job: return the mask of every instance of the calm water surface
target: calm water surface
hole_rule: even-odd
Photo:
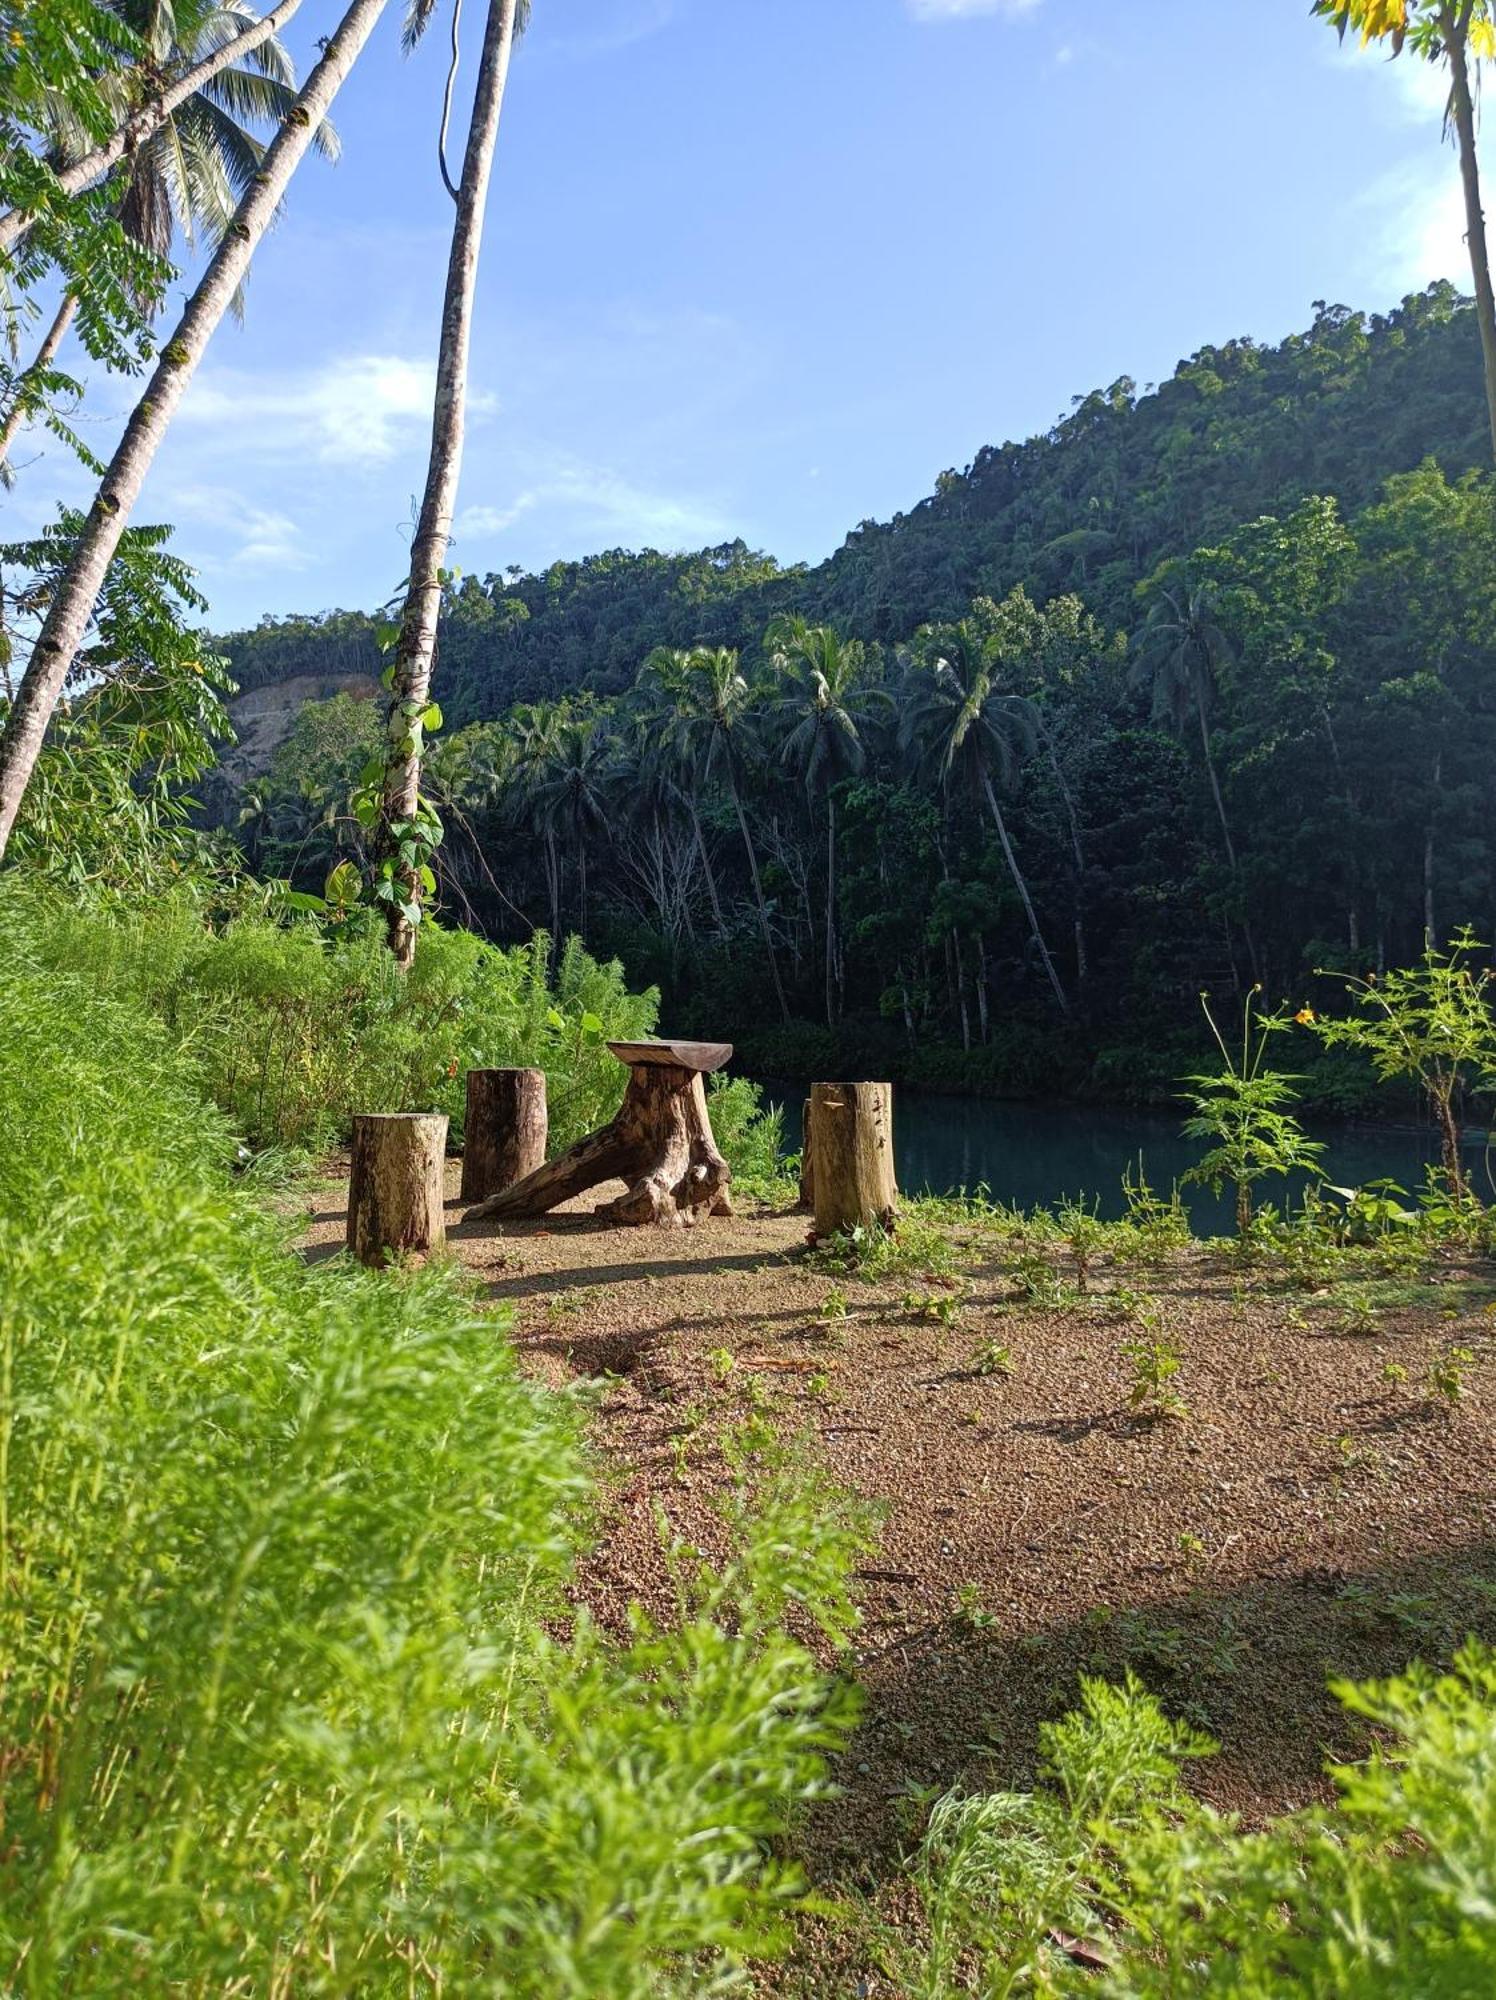
[[[895,1087],[894,1136],[898,1183],[908,1193],[949,1193],[985,1185],[997,1201],[1024,1209],[1082,1196],[1109,1218],[1124,1213],[1120,1181],[1130,1166],[1136,1178],[1140,1156],[1147,1180],[1164,1195],[1204,1149],[1179,1135],[1180,1117],[1168,1112],[997,1100],[930,1093]],[[1325,1146],[1320,1177],[1347,1187],[1390,1176],[1411,1192],[1421,1187],[1424,1167],[1439,1156],[1433,1133],[1330,1125],[1312,1131]],[[1229,1233],[1234,1224],[1230,1197],[1191,1187],[1183,1193],[1197,1234]],[[798,1151],[806,1084],[770,1079],[763,1082],[766,1099],[784,1109],[786,1151]],[[1308,1177],[1263,1184],[1263,1196],[1281,1207],[1286,1189],[1296,1201]],[[1478,1187],[1485,1181],[1487,1165],[1483,1140],[1471,1145],[1468,1164]]]

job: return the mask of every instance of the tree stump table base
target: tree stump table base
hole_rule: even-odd
[[[731,1058],[731,1045],[684,1042],[608,1043],[608,1047],[631,1071],[623,1102],[612,1121],[558,1157],[468,1211],[468,1219],[538,1217],[601,1183],[619,1178],[627,1183],[626,1193],[592,1211],[598,1219],[624,1225],[691,1226],[706,1215],[730,1215],[729,1170],[711,1131],[703,1078]]]

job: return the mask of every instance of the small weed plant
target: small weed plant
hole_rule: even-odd
[[[1205,1156],[1183,1176],[1187,1184],[1207,1185],[1218,1195],[1228,1183],[1234,1188],[1237,1235],[1243,1246],[1249,1241],[1253,1222],[1255,1189],[1263,1179],[1314,1166],[1323,1148],[1307,1138],[1289,1108],[1294,1101],[1294,1077],[1267,1067],[1264,1059],[1271,1037],[1290,1026],[1286,1013],[1263,1014],[1257,1009],[1255,992],[1245,1002],[1239,1046],[1229,1046],[1204,998],[1201,1005],[1222,1059],[1218,1072],[1194,1076],[1187,1096],[1194,1109],[1183,1128],[1186,1136],[1212,1142]]]
[[[1134,1415],[1147,1422],[1185,1419],[1189,1414],[1188,1407],[1174,1385],[1181,1368],[1181,1356],[1170,1341],[1155,1331],[1148,1336],[1123,1343],[1121,1352],[1130,1369],[1131,1377],[1128,1394],[1128,1408]]]

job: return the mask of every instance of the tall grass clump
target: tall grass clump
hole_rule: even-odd
[[[1342,1701],[1383,1736],[1367,1761],[1331,1768],[1338,1795],[1333,1806],[1291,1813],[1252,1832],[1194,1799],[1181,1780],[1184,1761],[1213,1753],[1211,1740],[1169,1719],[1133,1679],[1123,1688],[1083,1679],[1081,1709],[1040,1731],[1046,1787],[1034,1794],[949,1795],[936,1804],[912,1870],[927,1916],[928,1948],[907,1967],[907,1991],[928,2000],[969,1993],[1091,1996],[1089,2000],[1171,2000],[1204,1994],[1263,2000],[1299,1993],[1321,2000],[1459,2000],[1496,1991],[1496,1653],[1469,1641],[1443,1676],[1419,1665],[1393,1681],[1338,1687]]]
[[[84,975],[94,990],[146,1004],[190,1057],[197,1077],[251,1147],[312,1147],[345,1135],[355,1111],[426,1109],[447,1111],[460,1137],[465,1071],[473,1066],[536,1065],[547,1073],[553,1139],[564,1146],[615,1110],[627,1077],[604,1043],[647,1035],[656,1023],[657,994],[629,992],[618,963],[600,964],[570,939],[551,974],[543,934],[526,946],[502,950],[468,932],[428,928],[410,974],[401,976],[381,938],[366,930],[340,934],[311,919],[289,920],[266,909],[255,884],[241,884],[224,911],[189,890],[151,902],[81,902],[54,895],[38,920],[51,962]]]
[[[455,1143],[462,1140],[466,1071],[481,1066],[537,1066],[546,1072],[551,1146],[562,1149],[613,1115],[627,1076],[605,1044],[649,1036],[657,1024],[658,994],[628,990],[620,964],[595,960],[571,937],[551,966],[548,940],[540,933],[526,946],[501,949],[467,931],[424,925],[411,971],[400,975],[381,936],[365,929],[341,933],[309,918],[290,919],[267,908],[257,884],[240,883],[225,908],[191,889],[146,904],[117,897],[84,903],[59,893],[33,903],[33,924],[52,964],[78,972],[95,992],[142,1004],[163,1023],[200,1082],[251,1149],[313,1149],[346,1137],[355,1112],[424,1108],[448,1113]],[[739,1078],[713,1105],[719,1139],[736,1175],[751,1182],[772,1178],[780,1139],[772,1114],[760,1113],[753,1087]]]
[[[137,927],[47,910],[12,883],[0,930],[0,1498],[0,1991],[51,1998],[61,1993],[650,1995],[715,1990],[747,1951],[768,1948],[795,1881],[769,1850],[796,1804],[824,1789],[823,1757],[846,1723],[845,1703],[781,1626],[791,1606],[842,1640],[851,1621],[842,1581],[854,1538],[785,1475],[738,1509],[731,1559],[716,1571],[682,1562],[677,1619],[613,1645],[567,1606],[566,1583],[589,1493],[570,1400],[522,1383],[496,1318],[478,1314],[448,1269],[375,1277],[338,1260],[308,1266],[229,1168],[235,1128],[203,1095],[204,1047],[226,1031],[195,1010],[208,986],[192,924],[168,911],[154,965]],[[257,929],[223,948],[264,967],[278,947]]]

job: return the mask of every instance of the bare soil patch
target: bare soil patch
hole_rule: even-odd
[[[605,1377],[594,1426],[613,1476],[602,1498],[602,1538],[577,1579],[577,1593],[603,1622],[620,1627],[629,1601],[669,1604],[656,1510],[678,1534],[709,1548],[717,1539],[713,1500],[731,1480],[721,1436],[757,1417],[806,1436],[835,1479],[885,1508],[881,1546],[858,1581],[865,1619],[855,1664],[866,1694],[865,1717],[838,1774],[844,1794],[805,1830],[809,1865],[824,1884],[888,1889],[923,1802],[948,1786],[1024,1788],[1034,1779],[1037,1725],[1073,1705],[1077,1674],[1128,1671],[1222,1742],[1222,1754],[1193,1773],[1204,1796],[1258,1818],[1323,1792],[1323,1761],[1361,1747],[1326,1681],[1395,1672],[1413,1656],[1443,1657],[1470,1631],[1496,1640],[1496,1267],[1449,1263],[1421,1279],[1367,1281],[1359,1310],[1332,1288],[1315,1294],[1202,1246],[1159,1268],[1103,1269],[1086,1297],[1053,1308],[1019,1301],[1000,1245],[972,1243],[962,1261],[968,1293],[953,1325],[932,1324],[902,1302],[917,1280],[825,1276],[804,1262],[805,1216],[759,1211],[677,1232],[597,1226],[587,1200],[537,1222],[463,1224],[452,1200],[450,1247],[512,1314],[523,1365],[548,1383]],[[1127,1410],[1132,1370],[1121,1349],[1139,1334],[1132,1294],[1146,1293],[1182,1363],[1175,1383],[1189,1417],[1147,1422]],[[1426,1395],[1427,1374],[1454,1345],[1473,1352],[1457,1401]],[[342,1243],[342,1194],[334,1180],[311,1220],[312,1255]],[[840,1971],[802,1969],[802,1992],[856,1991],[855,1970],[839,1951]],[[978,1356],[1000,1346],[1007,1366],[983,1373]]]

